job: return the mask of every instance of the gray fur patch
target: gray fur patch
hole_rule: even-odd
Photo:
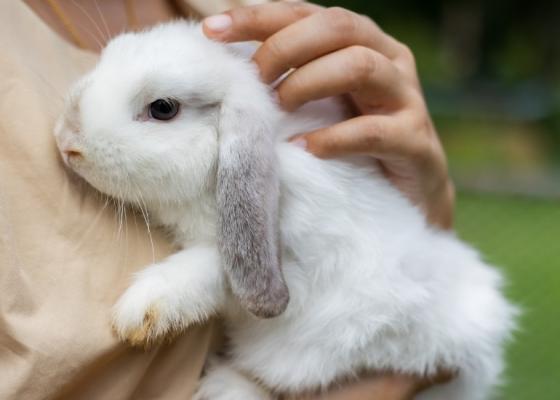
[[[220,146],[217,187],[218,222],[220,251],[233,293],[239,300],[242,306],[255,315],[262,318],[276,317],[285,310],[289,301],[289,293],[281,271],[279,256],[278,210],[279,188],[273,139],[269,128],[266,123],[252,116],[248,117],[238,110],[234,110],[222,115],[222,140]]]

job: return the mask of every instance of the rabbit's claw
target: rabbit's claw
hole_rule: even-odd
[[[135,347],[143,347],[147,349],[163,341],[166,335],[158,333],[159,318],[159,314],[157,306],[152,306],[147,309],[141,324],[135,327],[130,327],[124,331],[119,328],[116,321],[113,324],[113,329],[116,333],[121,341],[123,341]]]
[[[137,282],[126,291],[114,307],[112,327],[118,338],[122,341],[136,347],[143,347],[147,349],[173,338],[177,334],[179,324],[174,321],[173,315],[177,315],[170,308],[170,302],[165,300],[165,293],[155,290],[142,284],[142,282]]]

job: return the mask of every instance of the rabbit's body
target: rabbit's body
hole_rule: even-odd
[[[228,358],[213,363],[201,383],[197,399],[256,399],[268,396],[263,387],[279,393],[296,393],[321,388],[365,370],[392,370],[421,374],[447,369],[458,372],[458,378],[443,386],[431,389],[420,397],[424,399],[483,399],[497,381],[502,369],[503,344],[512,330],[514,310],[500,293],[501,278],[498,272],[480,261],[477,253],[450,234],[428,227],[420,211],[407,200],[384,178],[372,160],[363,156],[341,160],[319,160],[286,139],[291,136],[344,119],[344,110],[333,100],[310,103],[291,115],[279,111],[249,65],[235,61],[241,56],[214,50],[217,44],[206,42],[191,28],[176,23],[121,41],[120,46],[148,46],[155,36],[161,36],[177,46],[188,46],[190,40],[238,68],[244,91],[253,97],[247,107],[264,113],[269,131],[273,133],[268,158],[257,155],[277,169],[279,187],[278,226],[283,275],[291,297],[285,312],[263,308],[264,300],[242,286],[248,282],[263,292],[281,293],[281,284],[272,276],[263,281],[244,274],[238,283],[223,265],[228,261],[223,236],[227,234],[220,197],[220,170],[228,162],[216,156],[216,140],[209,129],[190,145],[209,155],[199,163],[206,166],[189,173],[206,177],[195,192],[188,193],[190,187],[196,186],[197,178],[188,176],[189,187],[181,188],[183,179],[172,189],[157,191],[161,182],[144,189],[145,169],[141,178],[133,178],[139,168],[126,168],[152,218],[171,231],[183,250],[141,272],[115,307],[115,327],[122,337],[136,344],[148,341],[218,313],[225,318],[229,340]],[[89,160],[74,162],[65,158],[76,171],[101,190],[115,196],[128,191],[121,186],[116,189],[105,182],[122,179],[101,171],[108,163],[105,158],[93,167]],[[71,124],[59,124],[57,138],[62,151],[70,144],[87,147],[88,137],[72,139],[67,132]],[[216,121],[230,118],[224,110],[214,112],[208,107],[209,116],[190,115],[190,123],[216,127]],[[277,190],[273,185],[267,191],[247,190],[250,200]],[[255,244],[237,251],[234,266],[254,248]],[[171,173],[188,174],[175,165],[161,174],[160,182]],[[81,131],[94,131],[92,124],[82,117]],[[248,180],[254,179],[252,168],[246,168],[241,176]],[[267,229],[254,236],[267,242]],[[266,301],[284,301],[281,295],[270,296]],[[260,311],[264,316],[278,315],[271,319],[254,318]],[[175,163],[183,162],[172,153],[168,158]],[[245,184],[239,178],[228,190],[235,191],[235,184]],[[243,123],[238,119],[232,119],[229,126]],[[245,222],[239,226],[249,230],[253,227]],[[238,226],[232,234],[244,235]],[[87,79],[96,83],[96,73]],[[79,106],[87,108],[88,97]],[[247,100],[239,98],[239,108]],[[130,194],[121,197],[132,202]],[[241,213],[248,212],[240,202]],[[111,146],[119,146],[112,137]]]
[[[497,272],[481,262],[476,252],[459,242],[452,234],[439,232],[427,226],[421,213],[382,177],[370,160],[324,161],[314,157],[292,144],[280,143],[278,147],[281,183],[280,219],[283,269],[291,300],[286,312],[274,319],[257,320],[240,310],[236,303],[225,313],[230,341],[230,365],[280,392],[294,392],[327,386],[338,378],[347,377],[364,370],[399,370],[417,374],[432,373],[442,367],[461,371],[458,379],[449,384],[426,393],[426,399],[475,399],[483,397],[502,371],[502,342],[511,329],[511,309],[500,293],[501,278]],[[323,103],[315,105],[318,109],[331,106]],[[325,121],[316,120],[316,129]],[[207,377],[208,386],[214,385]]]

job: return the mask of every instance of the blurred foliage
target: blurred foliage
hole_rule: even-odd
[[[560,1],[458,1],[428,0],[424,1],[400,0],[387,1],[351,0],[343,1],[323,0],[317,2],[327,6],[341,6],[370,16],[387,32],[409,46],[416,56],[419,74],[424,87],[429,107],[449,155],[451,172],[460,187],[519,193],[545,195],[560,198],[560,69]],[[479,183],[480,174],[473,176],[473,170],[483,171],[483,166],[495,176],[496,185]],[[531,163],[527,163],[528,152],[532,152]],[[528,178],[531,174],[539,177],[530,182]],[[512,182],[511,191],[504,182]],[[519,151],[523,146],[527,146],[527,152]]]
[[[395,0],[390,1],[352,0],[343,1],[321,0],[322,5],[344,7],[370,16],[387,32],[409,46],[414,52],[429,107],[448,155],[451,172],[459,189],[456,216],[456,230],[461,237],[478,247],[489,261],[503,268],[509,281],[508,295],[524,309],[519,331],[508,353],[508,368],[505,385],[499,398],[506,400],[560,400],[560,347],[557,342],[560,335],[560,137],[560,1],[533,0],[529,2],[500,0],[491,1]]]
[[[560,83],[560,27],[558,20],[560,14],[560,2],[537,0],[532,2],[499,0],[490,2],[479,0],[461,1],[426,0],[421,2],[410,0],[377,1],[363,0],[324,0],[316,2],[328,6],[341,6],[370,16],[388,33],[410,46],[416,54],[421,75],[425,82],[439,84],[461,84],[475,80],[485,80],[503,84],[514,84],[525,80],[542,79],[548,82],[556,82],[557,88]]]

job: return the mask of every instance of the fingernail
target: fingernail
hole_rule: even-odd
[[[303,148],[301,149],[307,150],[307,140],[305,140],[305,139],[301,137],[291,141],[292,143],[298,147]]]
[[[223,32],[230,28],[232,24],[232,19],[229,15],[225,14],[216,15],[206,18],[204,21],[205,26],[212,31],[219,33]]]

